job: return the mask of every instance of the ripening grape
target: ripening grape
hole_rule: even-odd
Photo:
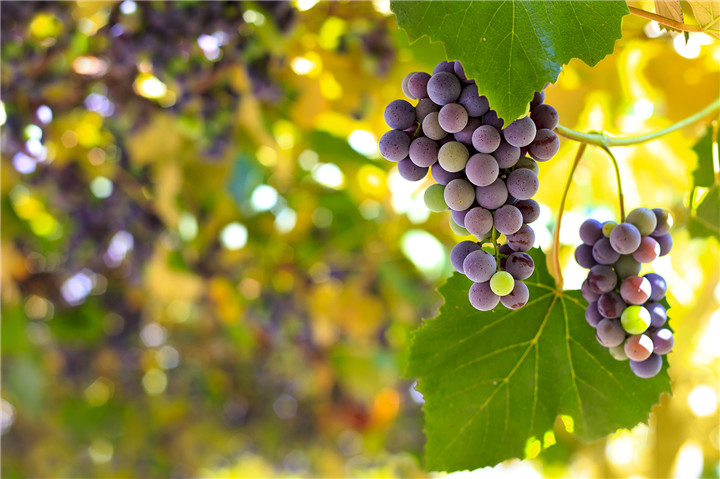
[[[613,221],[607,221],[602,224],[602,234],[608,239],[610,235],[612,230],[617,226],[617,223]]]
[[[410,72],[403,78],[401,86],[403,92],[406,96],[407,97],[412,100],[416,100],[419,99],[412,95],[412,93],[410,92],[408,84],[409,84],[409,80],[416,72]]]
[[[505,183],[502,179],[498,178],[488,186],[478,186],[476,189],[476,197],[478,204],[484,208],[494,210],[505,204],[508,197],[508,192]]]
[[[539,181],[537,175],[528,169],[518,169],[511,172],[506,181],[509,194],[520,200],[526,200],[532,198],[539,188]]]
[[[441,106],[436,104],[428,98],[422,98],[419,102],[415,108],[416,117],[417,121],[423,122],[426,116],[430,113],[435,112],[440,112]]]
[[[528,150],[529,154],[537,161],[547,161],[553,157],[559,150],[560,146],[559,138],[553,131],[546,129],[542,129],[537,131],[534,141],[529,145]]]
[[[585,311],[585,318],[589,325],[595,328],[604,318],[599,312],[596,301],[591,301],[588,305]]]
[[[520,210],[523,217],[523,223],[531,223],[535,221],[539,218],[540,214],[540,209],[539,205],[535,200],[532,199],[520,200],[514,204]]]
[[[490,125],[482,125],[473,132],[472,139],[472,146],[480,153],[492,153],[499,147],[501,140],[500,134],[496,128]]]
[[[658,236],[666,234],[669,230],[672,224],[672,219],[668,211],[664,209],[660,208],[654,208],[653,211],[656,217],[656,226],[655,230],[651,234],[654,236]]]
[[[586,278],[581,285],[581,293],[584,298],[589,302],[594,302],[598,300],[600,295],[592,290],[589,285],[589,284]]]
[[[525,306],[529,298],[529,291],[526,285],[521,281],[515,281],[512,291],[508,294],[499,298],[501,302],[507,309],[515,310]]]
[[[440,109],[438,119],[440,125],[447,133],[456,133],[462,131],[468,123],[468,115],[464,107],[456,103],[450,103],[445,105]]]
[[[648,236],[654,231],[657,225],[657,218],[654,212],[650,208],[644,207],[638,207],[629,212],[626,218],[626,222],[635,226],[642,236]]]
[[[467,123],[463,129],[453,135],[455,141],[461,142],[467,147],[472,147],[472,135],[475,130],[482,125],[480,118],[470,117]]]
[[[601,294],[597,301],[597,307],[600,314],[605,318],[619,318],[627,305],[623,300],[620,294],[614,291],[609,291],[611,292]]]
[[[488,154],[478,153],[470,157],[465,167],[465,173],[470,182],[478,186],[487,186],[493,183],[498,178],[499,170],[498,164],[494,157]]]
[[[521,211],[514,206],[510,205],[504,205],[494,211],[494,224],[497,230],[502,234],[507,236],[516,233],[523,224]]]
[[[412,141],[409,147],[409,157],[415,164],[421,167],[429,167],[437,162],[439,148],[438,143],[427,137],[419,137]]]
[[[520,148],[511,145],[502,138],[500,143],[496,150],[492,154],[501,169],[511,168],[517,164],[520,158]]]
[[[472,281],[478,283],[488,282],[497,271],[497,265],[493,255],[481,249],[469,253],[463,263],[463,270],[465,275]]]
[[[613,264],[619,260],[620,254],[615,251],[610,244],[609,239],[602,237],[592,247],[592,256],[597,263],[605,265],[609,265]]]
[[[659,256],[664,256],[668,254],[671,250],[673,245],[673,241],[670,234],[666,234],[658,236],[653,236],[659,244],[660,248],[660,252]]]
[[[544,91],[539,91],[541,92],[535,92],[533,98],[533,99],[530,103],[529,107],[531,111],[544,102],[545,95]]]
[[[431,111],[425,115],[422,121],[422,130],[425,135],[429,138],[435,140],[440,140],[447,136],[447,132],[444,131],[440,125],[438,120],[439,112]]]
[[[488,282],[472,284],[469,290],[469,301],[474,308],[481,311],[489,311],[496,307],[500,300],[499,296],[493,292]]]
[[[478,95],[478,87],[474,84],[469,84],[464,86],[457,102],[462,105],[470,116],[475,117],[479,117],[485,114],[489,108],[487,97]]]
[[[465,259],[470,252],[480,250],[480,246],[476,243],[472,241],[461,241],[452,248],[450,258],[451,264],[456,271],[464,274],[463,265]]]
[[[534,123],[538,131],[544,129],[553,130],[557,125],[559,121],[559,116],[554,107],[544,104],[543,105],[539,105],[531,110],[530,116]]]
[[[596,293],[601,294],[609,292],[613,290],[617,283],[617,276],[611,267],[604,265],[594,265],[590,270],[587,278],[590,289]]]
[[[461,236],[469,236],[470,234],[465,228],[457,224],[451,216],[449,219],[449,224],[450,228],[456,235]]]
[[[576,248],[574,252],[574,257],[577,264],[584,268],[590,269],[596,264],[597,264],[594,258],[593,251],[594,246],[592,247],[588,245],[584,244],[579,244]]]
[[[674,337],[672,332],[669,329],[663,328],[653,332],[649,334],[653,344],[653,353],[660,355],[664,355],[670,352],[674,345]]]
[[[655,354],[651,354],[650,357],[643,361],[639,362],[630,360],[629,364],[631,369],[635,375],[641,378],[651,378],[658,374],[662,367],[662,356]]]
[[[539,175],[539,168],[536,161],[531,158],[527,157],[522,157],[517,162],[514,167],[515,170],[525,168],[523,169],[528,169],[532,171],[537,175]]]
[[[455,179],[462,178],[465,176],[462,170],[457,172],[449,172],[442,167],[439,163],[434,163],[431,168],[431,174],[434,180],[439,184],[443,185],[447,185],[451,181]]]
[[[464,228],[465,226],[464,219],[466,215],[469,211],[469,209],[462,210],[456,211],[458,210],[452,210],[451,208],[451,216],[453,220],[454,220],[456,224]]]
[[[614,268],[620,279],[623,279],[629,276],[638,275],[641,269],[641,264],[634,259],[632,255],[621,255],[617,262],[614,264]]]
[[[534,262],[531,256],[524,252],[512,252],[507,258],[504,266],[505,270],[513,276],[517,280],[524,280],[530,277],[534,270]]]
[[[624,349],[625,353],[630,360],[638,362],[643,361],[649,357],[653,352],[654,347],[652,339],[648,336],[644,334],[631,335],[625,340]]]
[[[397,162],[402,160],[408,156],[410,140],[405,132],[398,130],[390,130],[381,137],[379,141],[379,149],[382,156],[388,160]]]
[[[650,263],[658,257],[660,253],[660,246],[656,240],[650,236],[646,236],[641,239],[640,245],[638,248],[632,255],[634,259],[640,263]]]
[[[650,312],[642,306],[636,305],[626,307],[621,316],[621,322],[623,327],[628,334],[640,334],[646,331],[651,323]]]
[[[654,328],[660,328],[666,323],[667,319],[667,313],[665,308],[662,304],[655,302],[648,302],[643,306],[648,310],[650,314],[651,320],[651,326]]]
[[[457,77],[461,80],[461,82],[468,84],[469,83],[474,83],[474,81],[472,80],[468,80],[465,74],[464,68],[463,67],[460,61],[455,61],[454,64],[454,72]]]
[[[401,177],[409,181],[419,181],[423,179],[426,175],[428,171],[428,167],[420,167],[416,165],[408,157],[398,162],[398,171]]]
[[[524,252],[528,251],[533,247],[535,240],[535,234],[532,228],[525,223],[517,232],[511,235],[507,236],[507,243],[512,250],[518,252]]]
[[[504,120],[498,117],[497,112],[493,110],[488,110],[488,112],[484,115],[482,119],[484,125],[488,125],[494,127],[497,131],[501,130],[504,124]]]
[[[535,137],[536,133],[536,128],[534,123],[530,117],[524,117],[514,121],[503,130],[504,137],[509,144],[518,147],[523,147],[531,144]]]
[[[515,282],[514,278],[510,274],[505,271],[499,271],[494,274],[490,280],[490,287],[493,292],[499,296],[504,296],[508,294],[513,290]]]
[[[612,347],[620,345],[625,339],[626,335],[622,325],[617,319],[604,318],[597,323],[596,330],[596,337],[599,343],[606,347]]]
[[[403,130],[409,128],[415,123],[416,117],[414,107],[407,101],[398,99],[393,101],[388,104],[384,112],[384,117],[386,122],[389,127],[398,130]]]
[[[599,221],[592,219],[586,219],[581,225],[579,231],[580,237],[584,244],[592,246],[596,242],[602,237],[602,225]]]
[[[649,273],[644,275],[644,278],[650,282],[651,288],[651,292],[649,298],[652,301],[658,301],[665,297],[667,290],[667,285],[665,279],[660,275],[656,273]]]
[[[650,296],[652,289],[650,282],[646,278],[638,276],[629,276],[622,281],[620,288],[620,293],[624,301],[629,304],[637,305],[641,305],[647,301]]]
[[[429,81],[431,77],[428,73],[424,72],[418,72],[409,77],[408,84],[408,90],[415,98],[419,99],[423,99],[428,97],[427,86]]]
[[[609,348],[609,351],[612,357],[617,360],[620,361],[628,360],[629,359],[627,355],[624,350],[624,345],[618,345],[613,347]]]
[[[454,63],[456,62],[441,61],[441,62],[437,64],[433,70],[432,74],[435,75],[436,73],[443,72],[453,73],[454,75]]]
[[[465,167],[469,158],[469,153],[467,147],[459,142],[451,141],[441,146],[438,153],[438,160],[443,169],[450,172],[457,172],[463,170]]]
[[[609,239],[614,250],[623,255],[630,254],[636,251],[640,244],[641,240],[641,235],[638,229],[633,225],[626,222],[618,225],[611,231]]]
[[[439,184],[433,184],[426,189],[424,195],[424,201],[427,207],[430,211],[437,212],[445,211],[448,207],[446,202],[444,193],[446,187]]]
[[[439,72],[432,75],[427,84],[427,92],[430,99],[435,103],[442,106],[456,101],[459,97],[461,92],[461,85],[459,80],[453,73],[447,72]]]
[[[468,181],[464,179],[456,179],[449,182],[444,188],[444,198],[447,206],[453,210],[459,211],[468,209],[473,203],[475,200],[475,187]]]
[[[464,219],[465,221],[465,226],[470,233],[478,237],[482,237],[488,234],[491,230],[493,226],[493,217],[491,212],[481,207],[474,207],[469,210]]]

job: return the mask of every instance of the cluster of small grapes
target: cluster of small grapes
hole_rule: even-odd
[[[555,108],[544,104],[544,92],[537,92],[530,104],[530,114],[512,122],[503,129],[504,122],[490,106],[486,97],[480,95],[476,83],[466,78],[461,62],[440,62],[431,73],[415,72],[406,75],[401,87],[408,98],[420,101],[414,106],[406,100],[394,100],[385,108],[385,121],[393,129],[383,135],[379,142],[380,153],[387,159],[398,163],[399,175],[410,181],[423,180],[429,170],[436,183],[426,189],[424,199],[429,209],[435,213],[451,209],[450,226],[454,232],[462,236],[474,235],[477,241],[461,241],[451,251],[451,262],[454,268],[474,282],[469,291],[469,302],[479,311],[493,310],[500,301],[506,308],[517,309],[525,305],[529,298],[528,287],[522,282],[534,272],[534,262],[527,252],[534,245],[535,235],[529,224],[539,217],[539,204],[532,199],[539,186],[537,161],[548,161],[559,150],[559,139],[553,131],[559,121]],[[498,246],[498,235],[505,235],[506,243]]]
[[[626,222],[619,224],[611,221],[603,223],[593,219],[586,220],[580,227],[580,236],[583,243],[575,249],[575,258],[580,267],[589,268],[589,273],[581,288],[582,295],[589,302],[586,312],[586,321],[596,329],[596,336],[600,344],[609,348],[611,355],[618,360],[630,359],[630,367],[636,376],[643,378],[653,377],[660,371],[662,364],[661,356],[668,353],[675,343],[671,330],[663,327],[667,320],[667,313],[660,301],[665,297],[667,286],[663,277],[655,273],[640,274],[642,263],[650,263],[658,257],[668,254],[672,247],[672,238],[668,232],[671,224],[668,211],[660,208],[651,209],[642,207],[633,210],[627,215]]]

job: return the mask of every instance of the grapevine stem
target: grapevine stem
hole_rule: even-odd
[[[625,221],[624,196],[622,187],[621,180],[619,165],[610,148],[604,146],[599,147],[607,154],[611,161],[613,165],[615,172],[616,180],[618,191],[618,198],[620,213],[621,223]]]
[[[684,119],[665,128],[639,136],[619,138],[611,137],[604,133],[600,132],[585,133],[570,129],[561,125],[557,125],[555,132],[565,137],[577,141],[602,147],[623,146],[627,146],[639,144],[647,142],[671,133],[695,122],[716,111],[720,110],[720,97],[700,111]]]
[[[637,16],[658,22],[659,23],[673,28],[679,30],[689,32],[705,33],[705,28],[698,26],[685,24],[685,23],[676,21],[660,15],[642,10],[631,6],[629,6],[630,13]]]
[[[494,253],[496,265],[500,266],[499,265],[499,256],[497,240],[497,231],[495,227],[493,225],[492,232],[492,236],[491,238],[494,249]]]
[[[553,241],[553,261],[555,277],[558,292],[561,291],[563,286],[563,279],[560,265],[559,254],[559,237],[562,218],[567,197],[574,174],[587,146],[587,143],[581,143],[574,160],[564,189],[555,227]]]

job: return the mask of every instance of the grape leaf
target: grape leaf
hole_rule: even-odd
[[[700,26],[704,28],[706,33],[720,40],[720,3],[716,0],[706,0],[702,1],[698,0],[693,0],[688,2],[691,7],[696,20]]]
[[[689,223],[689,231],[691,236],[700,238],[713,236],[720,241],[720,186],[717,185],[710,189],[697,208]]]
[[[684,23],[682,8],[679,0],[655,0],[655,10],[657,14],[669,19]],[[680,30],[661,24],[659,24],[659,28],[671,31],[680,31]]]
[[[713,156],[713,127],[709,126],[705,134],[695,145],[693,149],[697,155],[698,160],[696,169],[692,172],[694,186],[711,187],[714,183]],[[717,143],[718,138],[715,139]]]
[[[657,402],[661,393],[670,391],[666,359],[662,371],[652,379],[640,379],[633,375],[627,361],[616,361],[596,340],[594,330],[584,319],[585,301],[578,291],[557,291],[545,265],[545,255],[537,248],[531,251],[537,270],[527,281],[531,299],[524,308],[513,312],[500,306],[495,311],[480,313],[472,308],[466,295],[471,281],[456,273],[439,290],[445,301],[436,318],[428,321],[414,333],[406,375],[419,378],[417,388],[425,397],[426,463],[429,470],[456,471],[494,465],[504,460],[523,456],[526,445],[531,438],[543,438],[545,432],[552,429],[556,415],[567,415],[573,418],[575,434],[582,440],[596,440],[620,428],[628,428],[647,420],[652,405]]]
[[[525,114],[534,92],[543,89],[546,83],[555,82],[563,66],[576,57],[592,66],[613,51],[614,43],[621,35],[621,20],[629,11],[625,2],[611,1],[548,1],[515,0],[511,1],[425,1],[421,2],[391,1],[391,8],[396,15],[399,26],[405,30],[411,43],[426,34],[431,40],[443,44],[448,58],[461,60],[468,77],[476,80],[481,93],[485,95],[500,117],[511,121]]]

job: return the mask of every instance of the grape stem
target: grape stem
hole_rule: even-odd
[[[611,161],[613,165],[615,173],[617,186],[618,190],[618,200],[619,204],[620,214],[621,223],[625,221],[624,196],[622,187],[621,180],[619,165],[617,160],[612,152],[609,147],[602,146],[601,149],[607,154]]]
[[[494,255],[497,269],[499,270],[498,245],[497,240],[497,231],[495,227],[496,226],[493,226],[491,239],[494,249]]]
[[[602,147],[627,146],[641,144],[658,138],[673,132],[693,123],[716,111],[720,110],[720,97],[700,111],[684,119],[665,128],[639,136],[619,138],[609,136],[602,132],[595,132],[585,133],[570,129],[558,124],[555,130],[561,136],[577,141]]]
[[[553,262],[557,291],[562,291],[563,285],[563,279],[559,257],[559,248],[560,244],[559,237],[562,218],[567,197],[575,171],[587,147],[587,143],[581,143],[574,160],[564,189],[554,231],[553,242]]]
[[[629,7],[630,13],[637,16],[658,22],[660,24],[682,31],[700,33],[707,33],[704,27],[694,25],[690,25],[650,12],[630,6]]]

